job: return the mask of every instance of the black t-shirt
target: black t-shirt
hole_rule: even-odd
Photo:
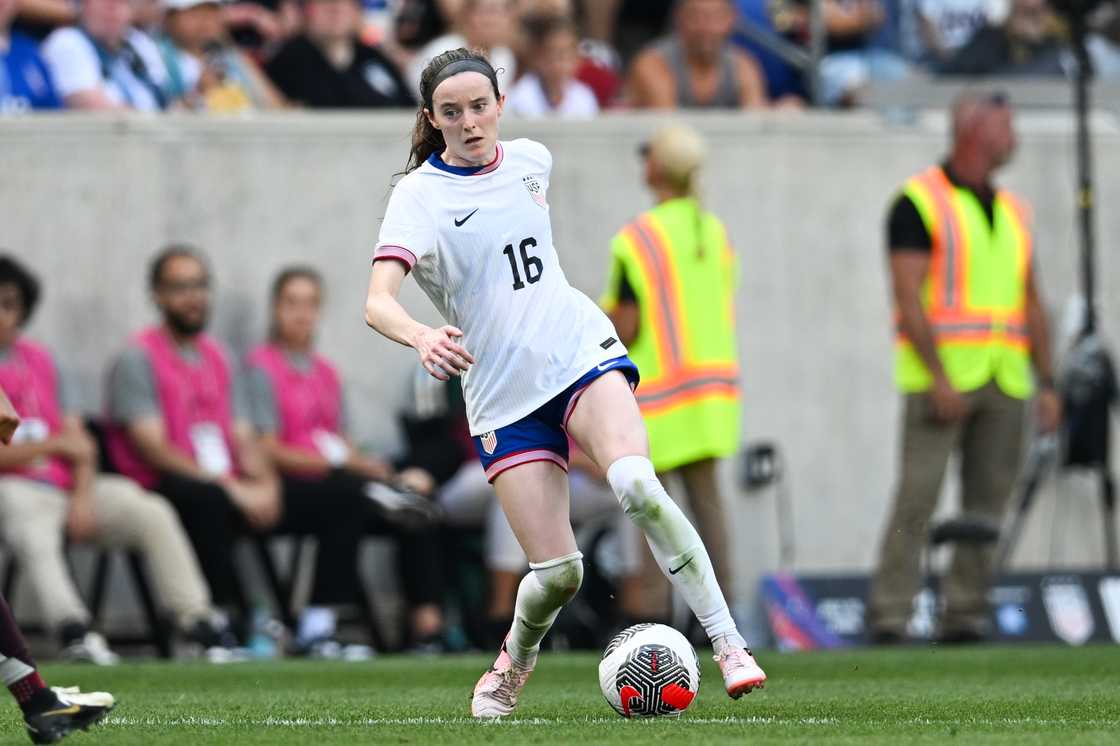
[[[889,213],[887,223],[887,246],[889,252],[913,250],[927,253],[932,251],[932,240],[921,218],[919,211],[910,198],[904,194],[900,194],[894,203]],[[994,210],[995,190],[990,187],[981,192],[971,190],[981,204],[989,221],[989,225],[994,225]],[[944,163],[941,167],[949,180],[954,186],[965,188],[959,181],[948,165]]]
[[[302,34],[288,41],[265,67],[268,75],[288,99],[312,108],[362,108],[411,107],[416,104],[401,74],[389,59],[379,51],[356,40],[354,58],[348,69],[338,70],[331,65],[317,46]]]

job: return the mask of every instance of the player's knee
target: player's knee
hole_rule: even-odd
[[[655,473],[651,462],[646,458],[638,456],[621,458],[609,467],[607,476],[613,490],[627,516],[640,526],[645,526],[659,518],[665,506],[666,494]]]
[[[617,493],[621,506],[628,517],[640,526],[656,521],[662,513],[664,491],[656,479],[636,477],[623,482]]]
[[[531,567],[538,581],[545,590],[549,597],[559,604],[565,603],[573,598],[581,587],[584,571],[582,560],[582,553],[578,553],[544,563],[533,563]]]

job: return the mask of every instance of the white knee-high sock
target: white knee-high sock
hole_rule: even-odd
[[[560,610],[576,593],[581,585],[583,576],[582,553],[577,552],[540,563],[530,563],[530,570],[521,581],[516,598],[514,619],[505,649],[516,664],[525,667],[534,666],[541,641],[554,622]]]
[[[715,576],[709,556],[698,533],[658,480],[651,461],[642,456],[627,456],[616,461],[608,468],[607,478],[625,512],[643,532],[658,564],[674,586],[682,595],[712,641],[719,646],[726,642],[745,647]]]

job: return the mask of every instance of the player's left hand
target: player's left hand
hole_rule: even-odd
[[[1052,433],[1056,431],[1062,422],[1062,402],[1056,390],[1050,386],[1039,391],[1036,402],[1036,413],[1039,430],[1043,433]]]
[[[466,371],[475,361],[468,351],[454,340],[464,337],[462,330],[452,326],[444,326],[437,329],[426,328],[418,334],[413,342],[413,346],[418,352],[422,365],[429,374],[441,381],[449,381],[452,375],[457,376]]]

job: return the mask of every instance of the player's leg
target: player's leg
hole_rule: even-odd
[[[76,689],[49,689],[37,670],[26,643],[17,626],[6,600],[0,597],[0,677],[20,706],[29,735],[34,743],[54,743],[74,731],[87,729],[105,716],[115,705],[112,695],[102,692],[83,694]]]
[[[477,717],[495,717],[509,714],[514,709],[520,691],[535,665],[540,643],[562,608],[577,592],[582,581],[582,556],[578,550],[568,517],[569,504],[566,473],[550,460],[522,464],[499,474],[493,484],[511,527],[529,561],[530,572],[525,575],[518,588],[512,625],[500,656],[477,684],[472,705],[472,713]]]
[[[625,512],[643,531],[658,564],[685,599],[711,639],[730,695],[736,697],[762,686],[766,677],[754,661],[737,629],[714,573],[710,558],[698,533],[658,480],[648,454],[648,443],[644,424],[629,382],[620,371],[609,371],[586,387],[567,423],[567,431],[580,446],[607,474],[608,480]]]

